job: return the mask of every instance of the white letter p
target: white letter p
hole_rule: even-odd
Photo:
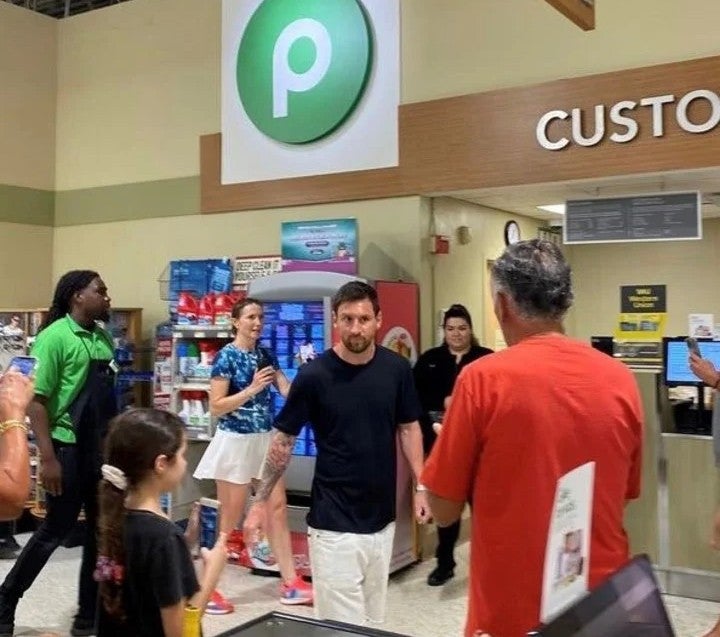
[[[273,52],[273,118],[283,118],[288,116],[288,92],[305,92],[315,87],[324,77],[330,65],[332,56],[332,45],[330,36],[326,28],[316,20],[305,18],[293,22],[283,29],[275,44]],[[292,46],[296,41],[304,37],[310,38],[315,46],[316,56],[314,63],[306,72],[298,74],[289,67],[289,53]]]

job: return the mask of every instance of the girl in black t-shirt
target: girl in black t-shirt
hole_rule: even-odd
[[[112,421],[106,443],[100,490],[99,554],[95,576],[100,583],[101,605],[97,637],[116,637],[132,635],[139,637],[181,637],[186,607],[191,606],[203,611],[226,562],[225,537],[222,533],[215,547],[202,553],[205,568],[200,584],[196,576],[189,548],[181,531],[161,510],[160,495],[177,487],[186,471],[184,424],[178,417],[168,412],[151,409],[135,409],[122,414]]]

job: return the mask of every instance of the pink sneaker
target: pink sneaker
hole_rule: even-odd
[[[313,590],[311,584],[307,583],[298,575],[290,584],[282,583],[280,587],[280,603],[287,605],[301,605],[305,604],[310,605],[313,603]]]
[[[224,615],[234,612],[234,606],[224,598],[224,597],[218,590],[214,590],[204,612],[211,615]]]

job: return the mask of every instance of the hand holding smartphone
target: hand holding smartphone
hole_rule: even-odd
[[[32,377],[38,364],[37,358],[30,356],[14,356],[11,360],[8,366],[8,370],[12,369],[27,377]]]
[[[687,337],[686,342],[687,346],[690,353],[694,354],[700,358],[702,358],[699,347],[697,339],[693,337]]]

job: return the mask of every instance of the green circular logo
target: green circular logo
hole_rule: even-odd
[[[372,63],[372,47],[371,28],[364,10],[358,0],[264,0],[250,18],[240,43],[237,59],[237,84],[240,100],[248,116],[257,128],[270,138],[292,144],[301,144],[318,140],[335,130],[353,112],[365,89]]]

